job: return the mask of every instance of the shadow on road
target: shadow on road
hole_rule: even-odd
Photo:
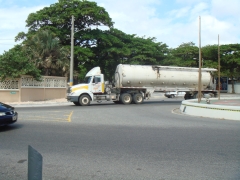
[[[2,132],[15,130],[18,129],[22,128],[24,126],[22,124],[18,124],[18,122],[16,122],[16,123],[4,126],[0,126],[0,134]]]

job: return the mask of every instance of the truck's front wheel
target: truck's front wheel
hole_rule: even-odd
[[[81,95],[79,98],[79,104],[82,106],[88,106],[90,103],[90,97],[87,95]]]
[[[121,93],[120,100],[123,104],[130,104],[132,102],[132,98],[131,94],[127,93],[123,93],[122,95]]]

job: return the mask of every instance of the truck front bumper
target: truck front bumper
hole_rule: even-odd
[[[67,101],[72,102],[78,102],[78,98],[80,97],[76,96],[69,96],[68,94],[67,99]]]

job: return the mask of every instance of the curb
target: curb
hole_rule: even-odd
[[[180,110],[182,114],[197,116],[203,117],[214,118],[224,119],[233,120],[239,120],[240,122],[240,108],[239,106],[223,105],[209,104],[205,104],[197,103],[196,100],[190,99],[192,100],[186,100],[182,101],[182,103],[180,107]],[[235,97],[233,98],[229,97],[226,97],[221,99],[222,100],[240,100],[240,97]],[[212,98],[212,100],[219,100],[216,98]]]

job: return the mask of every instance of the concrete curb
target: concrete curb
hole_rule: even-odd
[[[195,98],[190,100],[186,100],[182,101],[180,108],[181,113],[189,115],[204,117],[216,118],[234,120],[239,120],[240,122],[240,106],[219,105],[198,103]],[[229,97],[223,97],[225,98],[221,98],[221,100],[233,100],[240,99],[239,97],[233,97],[235,98]],[[217,98],[213,98],[210,100],[218,100]]]

